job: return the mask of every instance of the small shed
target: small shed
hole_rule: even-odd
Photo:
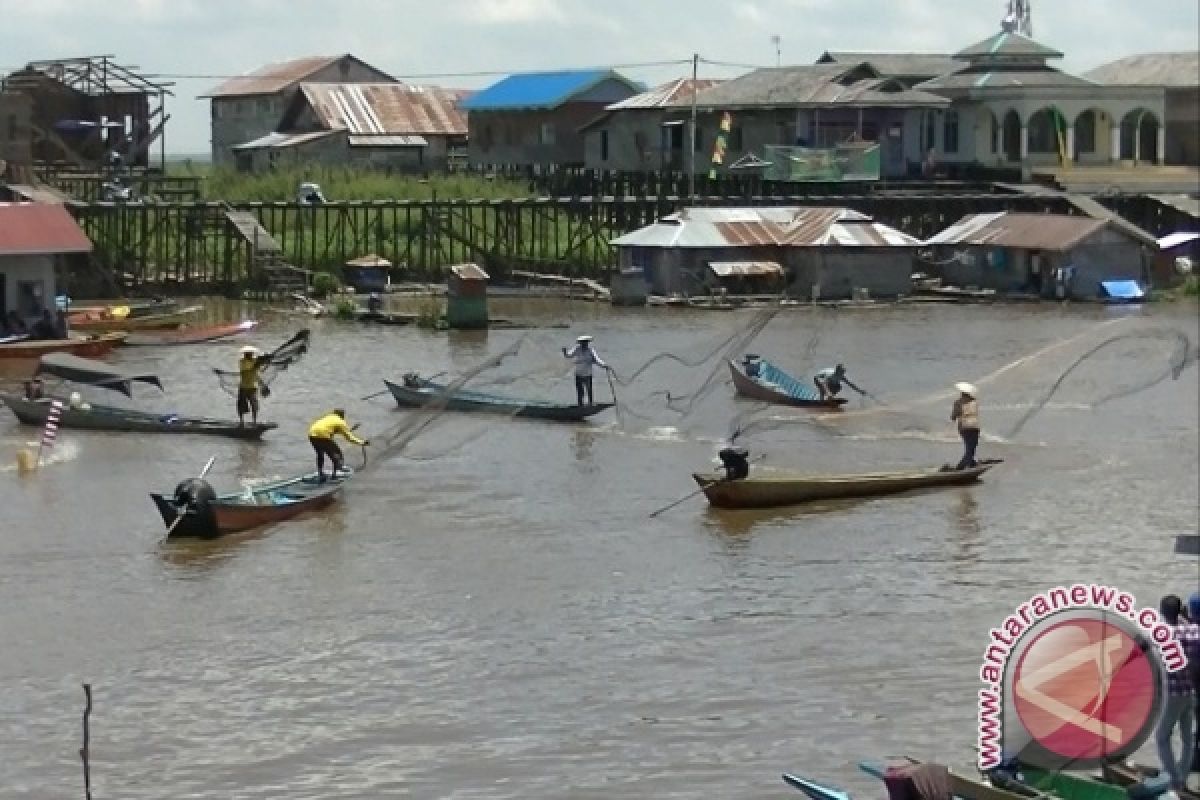
[[[487,295],[487,283],[489,276],[481,267],[472,263],[451,266],[447,284],[447,323],[451,328],[468,329],[486,328],[488,324]]]
[[[1169,288],[1182,282],[1188,275],[1200,272],[1200,232],[1175,232],[1158,239],[1158,251],[1154,256],[1151,277],[1155,287]]]
[[[638,267],[621,269],[614,273],[610,285],[610,301],[613,306],[645,306],[648,299],[648,286],[646,282],[644,270]]]
[[[1144,286],[1148,277],[1148,253],[1159,248],[1155,239],[1115,220],[1076,215],[1000,212],[968,215],[924,243],[934,250],[939,275],[945,283],[958,286],[988,288],[1003,292],[1025,292],[1049,299],[1095,299],[1101,296],[1102,281],[1137,281]]]
[[[27,326],[37,321],[44,310],[54,310],[56,296],[59,291],[56,276],[59,267],[65,272],[69,258],[84,256],[92,251],[92,243],[63,205],[30,203],[0,203],[0,306],[3,310],[0,328],[3,332],[3,323],[13,311]]]
[[[376,254],[370,254],[347,261],[343,267],[344,282],[358,293],[381,292],[386,291],[390,283],[389,271],[392,266],[391,262]]]

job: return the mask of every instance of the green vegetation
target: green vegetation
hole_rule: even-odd
[[[380,171],[338,166],[314,166],[291,167],[260,174],[250,174],[186,162],[167,164],[167,173],[173,177],[201,177],[202,199],[236,204],[250,202],[295,202],[299,185],[306,182],[317,183],[328,201],[463,199],[504,199],[530,196],[530,187],[526,182],[489,178],[474,174],[435,174],[426,178],[410,175],[389,175]]]
[[[1175,301],[1190,297],[1195,298],[1200,298],[1200,276],[1193,274],[1187,276],[1180,285],[1170,289],[1160,290],[1152,290],[1151,299],[1157,301]]]
[[[357,315],[358,307],[354,300],[347,298],[341,298],[336,301],[334,316],[338,319],[344,320],[355,319]]]
[[[442,330],[446,328],[445,311],[443,304],[435,297],[424,298],[419,304],[417,310],[417,325],[422,328]]]
[[[337,291],[341,288],[340,283],[336,276],[327,272],[321,272],[313,275],[312,291],[313,295],[319,298],[323,298]]]

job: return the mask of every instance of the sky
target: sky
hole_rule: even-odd
[[[175,82],[165,142],[168,155],[209,152],[209,102],[197,98],[225,77],[242,74],[268,63],[306,56],[350,53],[404,81],[468,89],[485,87],[509,72],[679,62],[657,67],[624,67],[622,73],[652,85],[690,73],[691,55],[736,66],[701,64],[700,77],[727,78],[777,62],[773,36],[779,36],[782,64],[810,64],[826,50],[953,52],[996,33],[1006,5],[1002,0],[440,0],[0,0],[0,74],[35,60],[101,55]],[[1196,0],[1037,0],[1032,10],[1034,38],[1066,54],[1059,67],[1077,73],[1133,53],[1196,49],[1200,22]]]

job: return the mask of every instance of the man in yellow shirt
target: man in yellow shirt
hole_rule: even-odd
[[[241,358],[238,363],[238,369],[239,381],[237,395],[237,411],[239,418],[239,425],[244,425],[244,415],[248,412],[252,414],[252,422],[257,425],[257,414],[259,410],[258,394],[260,382],[259,367],[257,356],[258,350],[252,346],[246,346],[241,349]]]
[[[333,412],[321,417],[311,424],[308,433],[310,443],[316,453],[318,482],[323,482],[327,479],[323,473],[325,457],[329,456],[333,466],[332,476],[336,477],[337,473],[343,469],[344,459],[340,448],[334,440],[334,436],[340,434],[353,444],[366,446],[370,443],[356,436],[346,423],[344,409],[335,409]]]

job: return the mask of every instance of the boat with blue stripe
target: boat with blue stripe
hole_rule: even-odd
[[[729,364],[735,391],[745,397],[767,403],[805,408],[838,409],[848,401],[844,398],[832,397],[822,400],[816,390],[807,386],[770,362],[758,356],[748,355],[742,365],[731,360]],[[752,364],[755,374],[748,374],[746,364]]]

